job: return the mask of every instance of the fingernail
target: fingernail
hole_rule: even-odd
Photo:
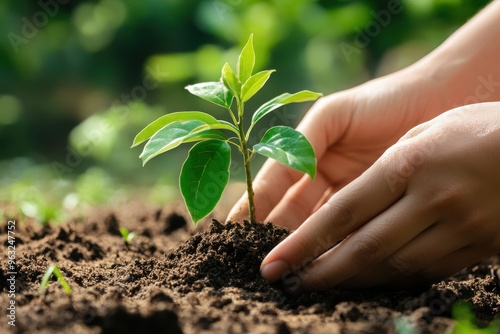
[[[288,270],[288,266],[287,263],[281,260],[277,260],[272,262],[265,264],[262,266],[260,271],[262,276],[267,280],[271,282],[273,282],[277,281],[281,277],[284,272]]]

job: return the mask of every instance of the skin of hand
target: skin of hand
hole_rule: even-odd
[[[256,217],[260,221],[271,221],[279,225],[294,229],[321,206],[330,196],[356,178],[376,161],[386,149],[395,143],[412,127],[430,119],[446,110],[444,102],[440,100],[440,89],[437,84],[419,76],[419,72],[407,70],[372,81],[358,87],[322,98],[309,111],[298,128],[310,141],[315,150],[317,161],[317,174],[314,181],[302,174],[272,160],[266,162],[254,181]],[[247,198],[245,194],[235,206],[229,216],[229,220],[241,220],[248,217]]]
[[[254,181],[255,201],[257,220],[268,220],[293,229],[299,226],[309,215],[326,202],[327,198],[364,172],[383,152],[413,127],[455,107],[479,102],[500,101],[500,66],[498,66],[500,25],[498,14],[500,10],[500,0],[496,0],[457,31],[439,47],[415,64],[405,69],[354,88],[322,98],[310,110],[298,128],[311,141],[318,159],[318,176],[313,184],[298,173],[273,161],[266,162]],[[228,220],[241,220],[248,217],[247,199],[245,194],[233,208],[228,216]],[[300,196],[298,192],[306,192],[308,196]]]
[[[268,254],[263,263],[262,274],[271,281],[282,280],[289,291],[310,290],[322,290],[334,287],[355,288],[380,286],[394,288],[401,288],[424,282],[431,282],[448,276],[484,257],[500,252],[500,149],[500,101],[466,106],[454,109],[413,128],[379,158],[366,172],[333,195],[328,202],[313,214],[292,234]],[[342,241],[334,246],[335,241]]]
[[[465,232],[473,224],[473,217],[465,219],[466,225],[435,222],[422,231],[420,224],[410,229],[405,221],[417,215],[431,214],[433,199],[448,206],[449,214],[461,212],[464,218],[476,211],[464,212],[465,204],[456,206],[447,203],[458,197],[457,187],[467,183],[464,178],[461,183],[449,183],[450,189],[442,188],[446,179],[443,175],[446,165],[431,164],[432,159],[445,159],[434,149],[447,141],[436,134],[425,144],[401,144],[424,125],[419,125],[454,107],[475,102],[500,100],[500,68],[496,65],[500,47],[496,41],[500,28],[497,13],[500,8],[500,1],[493,1],[489,7],[470,21],[439,48],[413,66],[385,77],[374,80],[358,87],[322,98],[310,110],[298,128],[312,143],[318,159],[318,172],[315,181],[273,161],[266,162],[254,181],[257,220],[273,222],[297,230],[266,257],[261,266],[262,275],[270,281],[282,280],[292,291],[301,288],[320,290],[335,286],[360,287],[387,285],[394,287],[399,278],[406,277],[402,285],[411,285],[449,275],[480,257],[480,251],[467,246],[465,241],[456,242],[464,246],[462,260],[455,256],[449,266],[442,266],[442,271],[431,261],[445,258],[441,253],[451,250],[443,240],[454,238],[453,227]],[[230,212],[228,220],[242,220],[248,216],[245,194]],[[432,235],[440,236],[440,253],[415,240],[431,240]],[[474,122],[470,112],[452,111],[466,122]],[[424,193],[424,187],[433,190],[427,199],[415,195]],[[419,175],[428,176],[421,179],[420,193],[414,182]],[[419,171],[430,166],[438,166],[442,168],[424,173]],[[410,250],[399,253],[414,244],[424,248]],[[483,245],[483,254],[492,254],[488,245]],[[462,163],[449,158],[446,163]],[[431,203],[427,207],[416,199]],[[331,249],[335,243],[345,238],[343,242]],[[410,197],[407,189],[416,189]],[[402,140],[397,140],[413,128]],[[435,180],[432,172],[441,177]],[[444,126],[445,118],[438,118]]]

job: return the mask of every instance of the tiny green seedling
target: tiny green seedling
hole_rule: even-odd
[[[40,293],[44,293],[48,286],[48,282],[53,273],[65,291],[67,295],[71,295],[72,291],[69,285],[64,278],[61,272],[57,266],[53,264],[52,264],[48,266],[44,275],[42,278],[40,288]]]
[[[119,230],[121,235],[123,239],[127,245],[131,243],[134,238],[136,237],[136,233],[134,232],[130,232],[127,228],[123,227],[120,227]]]
[[[411,323],[402,316],[395,318],[394,321],[396,332],[398,334],[418,334],[417,331]]]
[[[252,34],[239,55],[236,74],[227,62],[223,67],[220,82],[205,82],[187,86],[187,90],[194,95],[227,109],[232,122],[217,119],[206,113],[198,111],[174,112],[161,117],[148,125],[135,137],[132,148],[148,140],[140,156],[144,165],[151,159],[184,143],[197,142],[190,150],[187,158],[183,165],[180,176],[180,189],[192,219],[196,223],[211,212],[220,199],[229,179],[229,169],[231,161],[231,152],[230,145],[234,145],[242,154],[246,179],[250,220],[255,221],[254,196],[250,166],[250,159],[257,153],[305,173],[314,178],[316,170],[316,160],[312,144],[299,132],[287,126],[276,126],[268,129],[259,142],[249,148],[250,135],[256,124],[265,116],[280,107],[292,103],[311,101],[318,99],[322,94],[309,91],[302,91],[292,94],[284,93],[263,104],[253,113],[249,129],[244,129],[245,103],[257,93],[265,84],[274,70],[266,70],[253,74],[255,59],[253,42]],[[229,136],[220,130],[229,132]],[[235,99],[236,107],[232,107]]]
[[[452,316],[455,321],[455,325],[452,334],[490,334],[499,333],[500,327],[500,323],[498,319],[492,322],[486,327],[480,328],[476,325],[475,316],[471,305],[465,302],[457,302],[452,305]]]

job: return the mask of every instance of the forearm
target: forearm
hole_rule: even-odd
[[[443,97],[444,104],[449,108],[467,104],[492,101],[500,101],[500,0],[495,0],[453,34],[438,48],[413,66],[426,73],[442,86],[445,93]]]

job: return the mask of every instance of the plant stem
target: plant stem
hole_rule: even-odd
[[[241,151],[243,155],[245,173],[246,181],[248,202],[249,218],[251,222],[256,222],[255,213],[254,194],[252,182],[252,178],[250,166],[250,156],[247,144],[247,140],[245,134],[243,122],[243,108],[242,104],[238,103],[238,111],[239,119],[237,125],[238,125],[241,147]]]

